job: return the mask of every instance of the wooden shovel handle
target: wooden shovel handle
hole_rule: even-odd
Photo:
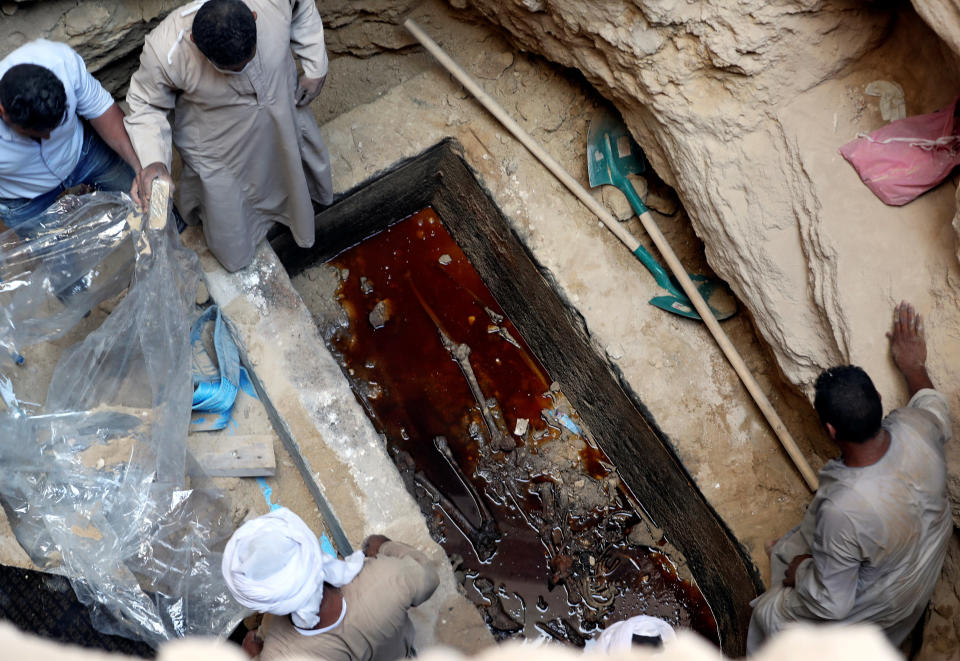
[[[660,230],[651,214],[647,211],[640,215],[640,220],[676,279],[692,303],[710,332],[776,435],[810,489],[815,492],[818,487],[818,478],[800,451],[791,435],[745,363],[716,319],[696,286],[692,281],[667,240]]]
[[[410,18],[403,24],[437,60],[502,124],[546,167],[592,211],[633,253],[640,245],[640,241],[634,237],[591,195],[522,128],[510,117],[502,107],[481,89],[459,65],[455,62]]]
[[[803,456],[789,432],[741,357],[719,324],[649,212],[644,212],[639,218],[676,279],[696,309],[722,351],[736,372],[810,489],[814,492],[818,486],[817,477]],[[590,193],[557,162],[487,94],[472,80],[470,76],[439,47],[412,19],[407,19],[403,25],[440,63],[562,183],[589,209],[633,252],[641,244]]]

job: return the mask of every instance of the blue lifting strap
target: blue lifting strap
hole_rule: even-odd
[[[218,421],[207,429],[222,429],[227,425],[246,371],[240,366],[238,349],[228,329],[223,321],[219,306],[214,305],[208,308],[195,322],[191,330],[190,339],[193,351],[192,367],[194,391],[192,405],[193,411],[216,413],[222,414]],[[211,356],[204,340],[204,327],[208,324],[213,324],[212,345],[215,356]]]

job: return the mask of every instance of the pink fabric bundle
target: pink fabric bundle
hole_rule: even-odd
[[[885,203],[894,206],[904,205],[943,181],[960,161],[960,137],[956,134],[954,113],[960,96],[941,111],[898,120],[842,146],[839,151],[854,167],[865,185]]]

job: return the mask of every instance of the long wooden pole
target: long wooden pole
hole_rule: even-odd
[[[729,362],[737,374],[810,489],[816,491],[819,480],[770,402],[713,314],[649,212],[640,215],[641,222],[678,282],[694,306]],[[408,19],[403,25],[444,67],[560,181],[573,193],[633,252],[641,244],[590,193],[557,162],[495,101],[412,20]]]

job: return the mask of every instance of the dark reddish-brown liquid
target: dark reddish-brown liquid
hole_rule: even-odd
[[[434,437],[444,436],[461,471],[482,495],[501,532],[495,555],[481,562],[469,540],[438,505],[421,505],[449,556],[462,556],[461,574],[466,592],[478,605],[489,606],[493,593],[513,619],[522,622],[522,634],[533,638],[548,629],[574,631],[589,638],[596,625],[585,618],[584,603],[571,603],[563,583],[550,589],[549,553],[530,517],[542,506],[534,484],[545,476],[519,476],[513,497],[492,497],[487,481],[478,473],[479,445],[468,433],[469,425],[482,423],[479,408],[462,371],[440,340],[438,326],[454,341],[471,347],[470,361],[485,398],[496,398],[510,433],[521,418],[528,420],[533,433],[526,436],[528,445],[539,445],[559,438],[560,430],[547,424],[540,412],[554,406],[548,391],[552,381],[508,319],[495,323],[485,309],[504,315],[482,280],[431,209],[425,209],[337,256],[330,264],[350,272],[337,295],[349,318],[349,327],[334,332],[330,342],[364,407],[392,449],[410,454],[419,472],[449,498],[472,525],[480,525],[481,513],[467,489],[433,444]],[[589,559],[597,574],[615,584],[617,596],[612,609],[594,620],[606,624],[641,613],[662,617],[676,626],[690,627],[717,642],[717,625],[699,589],[680,579],[666,556],[650,548],[619,542],[611,545],[597,525],[603,516],[597,515],[567,520],[566,525],[583,539],[595,539],[596,557]],[[601,451],[584,442],[578,451],[582,473],[599,480],[611,475],[610,463]],[[623,493],[615,498],[624,527],[641,521]],[[380,301],[387,310],[387,321],[376,330],[368,317]],[[496,325],[507,330],[520,348],[490,330]],[[577,634],[565,638],[578,643]]]

